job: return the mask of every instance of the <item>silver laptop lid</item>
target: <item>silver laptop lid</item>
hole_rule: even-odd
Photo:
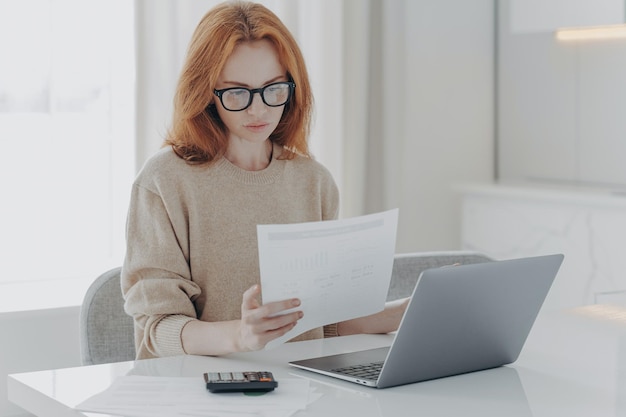
[[[387,357],[377,384],[379,388],[426,380],[496,367],[514,362],[518,357],[562,262],[563,254],[551,255],[431,269],[422,273],[415,287],[412,298]]]

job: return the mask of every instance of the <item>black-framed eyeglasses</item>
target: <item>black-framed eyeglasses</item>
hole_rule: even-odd
[[[236,87],[217,90],[214,90],[214,94],[219,98],[224,108],[230,111],[243,111],[251,105],[255,93],[259,93],[263,101],[267,106],[274,107],[278,107],[286,104],[290,99],[295,88],[295,82],[276,82],[257,89],[249,89],[242,87]]]

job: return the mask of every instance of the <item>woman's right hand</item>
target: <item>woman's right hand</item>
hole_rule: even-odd
[[[282,314],[281,313],[294,308],[300,306],[301,302],[297,298],[274,302],[269,303],[262,305],[259,300],[261,289],[260,285],[255,285],[244,292],[241,308],[241,317],[238,334],[239,339],[238,343],[240,351],[251,351],[263,349],[267,343],[277,338],[282,336],[294,327],[299,319],[303,317],[303,311],[292,311]]]

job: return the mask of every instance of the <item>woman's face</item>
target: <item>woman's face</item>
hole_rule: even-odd
[[[227,61],[219,78],[216,86],[217,90],[236,87],[244,87],[248,89],[261,88],[276,82],[287,81],[286,72],[279,61],[277,51],[269,40],[259,40],[238,45]],[[266,105],[263,101],[259,93],[255,93],[249,107],[240,111],[230,111],[224,108],[220,99],[215,97],[217,111],[221,119],[229,131],[229,141],[240,140],[258,143],[265,141],[276,128],[284,110],[284,105],[273,107]]]

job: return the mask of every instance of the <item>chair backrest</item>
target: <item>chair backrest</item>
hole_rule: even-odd
[[[80,312],[79,327],[79,332],[81,348],[81,359],[83,364],[87,365],[125,361],[135,359],[135,353],[133,319],[125,313],[123,296],[121,292],[120,279],[121,268],[117,267],[102,274],[93,282],[86,292]]]
[[[411,296],[414,288],[421,272],[426,269],[452,265],[457,264],[469,264],[492,261],[492,259],[480,253],[471,251],[440,251],[438,252],[420,252],[396,254],[394,260],[393,269],[390,286],[387,299],[388,301]]]

